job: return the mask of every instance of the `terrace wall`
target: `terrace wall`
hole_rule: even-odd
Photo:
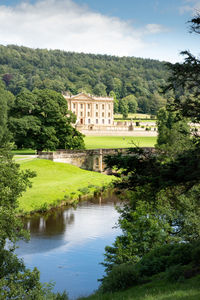
[[[55,162],[58,162],[71,164],[86,170],[89,170],[109,174],[113,171],[109,169],[105,170],[106,165],[104,160],[105,156],[109,155],[113,155],[118,153],[122,153],[122,155],[127,155],[128,153],[128,149],[126,148],[118,148],[114,149],[104,149],[82,150],[58,150],[54,152],[39,152],[38,154],[38,158],[51,160]],[[144,148],[142,148],[146,151],[153,151],[154,148],[148,147]]]

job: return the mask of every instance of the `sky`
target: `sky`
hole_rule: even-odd
[[[199,38],[197,34],[189,32],[189,25],[188,21],[200,10],[200,0],[0,0],[0,44],[4,45],[13,44],[21,45],[33,48],[38,48],[57,49],[77,52],[123,56],[130,56],[157,59],[161,61],[168,61],[173,62],[182,61],[183,57],[179,53],[184,50],[189,50],[195,55],[199,55]]]

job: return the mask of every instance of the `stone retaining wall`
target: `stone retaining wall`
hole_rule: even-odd
[[[71,164],[78,167],[83,169],[88,170],[99,172],[104,172],[108,174],[111,173],[111,170],[104,170],[106,166],[104,161],[104,157],[108,155],[112,155],[114,154],[121,153],[125,155],[129,152],[127,148],[117,148],[115,149],[104,149],[82,150],[58,150],[55,152],[38,152],[38,158],[51,160],[55,162],[59,162]],[[149,147],[144,148],[148,151],[152,151],[154,148]]]

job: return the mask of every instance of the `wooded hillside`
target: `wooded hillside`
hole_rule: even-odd
[[[32,90],[36,88],[42,89],[47,88],[60,92],[69,90],[73,95],[83,90],[89,93],[105,96],[110,94],[112,90],[115,94],[117,99],[121,99],[131,94],[135,95],[138,105],[139,112],[150,113],[156,113],[158,104],[164,99],[160,99],[158,93],[161,85],[165,84],[169,74],[164,63],[155,60],[129,57],[120,57],[67,52],[58,50],[34,49],[12,45],[7,46],[0,46],[0,75],[6,84],[7,88],[15,95],[19,93],[23,87]]]

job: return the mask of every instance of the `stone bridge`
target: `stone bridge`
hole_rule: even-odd
[[[89,170],[98,172],[103,173],[103,172],[108,174],[111,173],[111,170],[105,170],[106,165],[104,161],[105,156],[110,155],[119,154],[117,153],[122,153],[122,155],[127,155],[129,149],[127,148],[116,148],[112,149],[104,149],[82,150],[58,150],[54,152],[38,152],[38,158],[51,160],[55,162],[59,162],[66,163],[73,165],[86,170]],[[148,147],[147,147],[142,148],[148,151],[153,151],[154,148]]]

